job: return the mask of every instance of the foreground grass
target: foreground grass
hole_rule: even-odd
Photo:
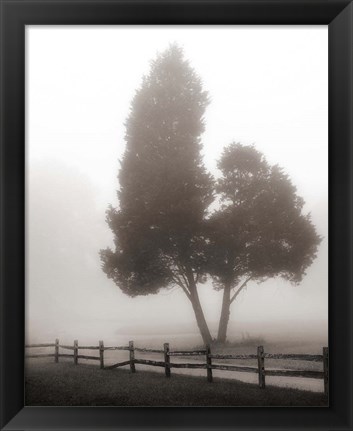
[[[233,380],[215,379],[213,383],[208,383],[205,378],[181,375],[173,375],[169,380],[161,373],[138,371],[132,375],[127,369],[105,370],[100,370],[97,366],[85,365],[76,366],[71,363],[61,363],[57,364],[38,361],[32,361],[27,364],[26,373],[26,405],[31,406],[147,406],[327,406],[327,397],[320,393],[269,386],[265,389],[261,389],[254,385]]]

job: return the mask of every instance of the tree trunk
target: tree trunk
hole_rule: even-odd
[[[196,319],[204,344],[211,344],[212,342],[212,338],[204,315],[198,295],[197,291],[195,291],[190,298],[195,315]]]
[[[193,278],[192,274],[187,275],[189,283],[190,293],[191,293],[190,300],[193,308],[197,323],[199,329],[203,340],[204,344],[212,344],[212,337],[207,324],[202,308],[199,298],[196,285]]]
[[[230,284],[225,284],[224,286],[223,299],[220,319],[218,333],[217,341],[221,343],[223,343],[226,341],[226,337],[229,320],[230,314],[230,293],[231,287],[230,289]]]

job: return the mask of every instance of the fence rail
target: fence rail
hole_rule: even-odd
[[[130,360],[121,362],[108,366],[104,367],[104,369],[112,369],[127,365],[130,365]],[[136,360],[135,363],[137,363]]]
[[[153,349],[145,348],[139,348],[135,347],[135,351],[141,352],[145,353],[143,352],[159,353],[164,353],[164,350]]]
[[[104,350],[130,350],[129,346],[118,346],[114,347],[114,346],[112,347],[104,347]]]
[[[323,360],[323,355],[318,355],[298,354],[265,354],[265,358],[272,359],[279,359],[298,360],[307,361],[322,362]]]
[[[254,354],[244,355],[224,355],[216,354],[212,354],[209,356],[213,359],[257,359],[258,357],[258,356]]]
[[[239,366],[233,365],[213,364],[212,367],[213,369],[224,370],[232,371],[245,372],[258,373],[258,368],[252,367]]]
[[[49,344],[36,344],[26,345],[26,348],[32,348],[47,347],[53,347],[56,345],[53,343]]]
[[[135,364],[141,364],[154,366],[161,367],[165,367],[165,362],[161,361],[148,360],[144,359],[135,359]]]
[[[171,377],[171,368],[205,369],[207,372],[207,381],[213,382],[212,370],[220,370],[253,373],[258,374],[258,383],[260,388],[265,388],[266,376],[298,377],[320,379],[324,379],[324,393],[328,394],[329,383],[328,348],[324,346],[322,355],[296,354],[275,354],[265,353],[262,345],[257,348],[257,354],[212,354],[210,346],[206,346],[205,349],[191,350],[170,350],[169,343],[165,343],[163,350],[146,348],[134,347],[134,342],[130,341],[128,346],[104,346],[103,341],[99,341],[99,346],[80,346],[76,339],[72,345],[61,345],[57,338],[54,343],[31,344],[24,346],[29,349],[54,347],[54,353],[27,354],[25,358],[35,358],[54,357],[54,361],[58,363],[60,358],[73,358],[75,366],[79,359],[99,361],[101,369],[109,370],[124,366],[130,366],[130,372],[135,373],[137,364],[160,367],[164,367],[166,377]],[[265,359],[280,360],[297,360],[313,362],[321,362],[323,365],[323,371],[305,370],[275,369],[265,369]],[[104,351],[129,351],[129,359],[107,366],[104,365]],[[211,361],[216,359],[229,360],[257,360],[257,367],[214,363]],[[201,356],[205,357],[205,362],[199,363],[189,363],[171,362],[171,358],[176,357],[189,357],[191,356]],[[164,355],[164,361],[159,361],[148,359],[135,358],[135,352],[146,353],[156,353]],[[99,356],[85,355],[79,354],[79,350],[99,350]],[[59,349],[70,350],[74,352],[71,354],[61,353]]]
[[[198,351],[171,351],[167,354],[170,356],[193,356],[206,355],[206,350]]]

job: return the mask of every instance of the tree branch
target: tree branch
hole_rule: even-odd
[[[173,276],[172,277],[174,282],[179,286],[180,286],[188,298],[190,301],[191,299],[191,295],[187,288],[184,285],[180,279],[177,275],[173,274]]]
[[[248,280],[247,278],[238,289],[230,300],[230,304],[234,301],[240,292],[246,285],[250,280],[252,277],[251,275],[249,278],[248,276]]]
[[[186,295],[191,302],[191,295],[185,287],[185,286],[181,284],[182,285],[180,285]]]
[[[188,287],[186,288],[189,288],[189,284],[187,279],[184,274],[185,270],[182,269],[178,263],[177,266],[178,267],[179,273],[182,277],[186,286]]]

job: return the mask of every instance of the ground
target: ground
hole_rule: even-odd
[[[261,390],[257,385],[231,380],[215,378],[213,383],[209,383],[205,378],[181,375],[173,375],[168,379],[161,373],[138,371],[134,374],[130,373],[128,369],[100,370],[96,365],[77,365],[67,362],[56,363],[38,360],[29,360],[26,367],[26,406],[62,406],[66,405],[75,406],[327,406],[327,397],[321,393],[269,386]]]

